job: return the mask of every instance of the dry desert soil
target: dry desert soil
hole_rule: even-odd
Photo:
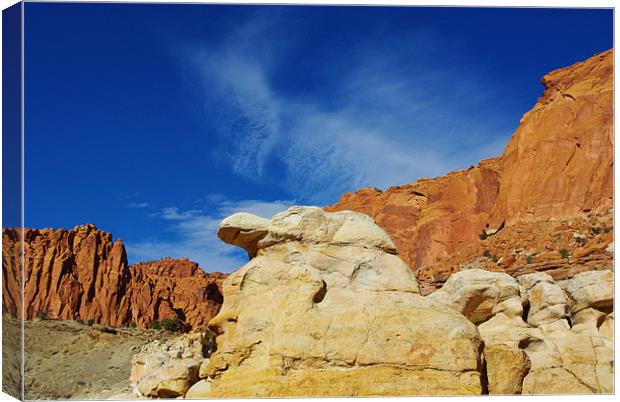
[[[131,390],[129,380],[132,356],[145,344],[156,339],[163,340],[175,335],[171,332],[130,328],[111,328],[95,324],[91,326],[76,321],[39,319],[25,321],[26,362],[25,371],[25,396],[27,400],[48,399],[102,399],[131,397]],[[19,372],[19,321],[7,314],[3,314],[3,351],[5,362],[10,362],[9,367],[3,367],[3,387],[12,394],[16,395]]]

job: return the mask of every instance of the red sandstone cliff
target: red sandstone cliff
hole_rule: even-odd
[[[336,205],[325,208],[329,211],[352,210],[365,213],[373,217],[379,226],[386,230],[397,246],[401,257],[412,267],[416,268],[427,264],[442,256],[450,255],[464,245],[475,241],[490,218],[490,211],[496,200],[499,184],[499,171],[496,159],[489,159],[481,162],[479,166],[463,171],[457,171],[436,179],[421,179],[414,183],[391,188],[384,192],[376,189],[361,189],[354,194],[346,193]]]
[[[508,224],[552,218],[557,219],[579,216],[583,212],[611,207],[613,192],[613,50],[609,50],[580,63],[553,72],[543,77],[544,93],[532,110],[523,116],[521,123],[509,142],[501,158],[502,177],[497,201],[492,212],[492,223],[497,224],[504,221]]]
[[[553,72],[543,77],[544,93],[531,111],[524,115],[519,126],[500,157],[484,160],[476,167],[432,179],[421,179],[413,183],[388,189],[384,192],[367,188],[343,195],[337,204],[325,209],[329,211],[352,210],[369,214],[392,237],[402,258],[415,270],[430,265],[480,241],[480,235],[483,230],[493,234],[497,229],[522,223],[575,218],[591,213],[606,212],[612,204],[613,186],[613,50],[608,50],[585,61]]]
[[[187,260],[166,259],[128,266],[124,245],[120,240],[113,242],[111,234],[99,230],[93,225],[83,225],[70,230],[24,229],[24,302],[26,319],[43,316],[51,318],[88,320],[112,326],[128,325],[133,321],[140,327],[150,327],[153,321],[165,318],[178,319],[193,327],[202,325],[217,313],[222,301],[219,286],[225,275],[219,273],[207,274],[194,263]],[[3,306],[6,311],[15,316],[19,316],[20,288],[20,229],[3,229]]]
[[[160,260],[139,263],[130,267],[132,275],[131,284],[131,292],[132,320],[140,327],[150,327],[154,320],[160,320],[164,318],[179,319],[189,324],[193,327],[204,326],[218,312],[223,300],[220,286],[226,275],[219,273],[206,274],[197,264],[186,259],[177,259],[165,258]]]

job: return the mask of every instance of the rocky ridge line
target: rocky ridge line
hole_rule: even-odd
[[[40,317],[88,321],[114,326],[136,325],[141,328],[150,328],[156,320],[167,319],[180,322],[186,329],[205,325],[217,312],[222,302],[220,284],[226,275],[218,273],[207,274],[194,263],[186,259],[165,259],[140,263],[129,266],[124,246],[121,240],[113,241],[111,234],[104,232],[90,224],[69,229],[24,229],[24,240],[25,282],[24,287],[25,319]],[[19,273],[21,249],[20,229],[3,229],[3,304],[5,311],[16,317],[20,315],[20,294]]]

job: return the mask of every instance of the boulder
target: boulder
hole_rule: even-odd
[[[206,380],[201,380],[192,385],[189,389],[185,394],[185,399],[205,399],[209,397],[211,390],[211,385],[210,381]]]
[[[527,322],[535,326],[555,321],[561,319],[566,318],[569,310],[569,301],[564,292],[556,283],[540,282],[527,290],[527,296],[530,308],[527,317]]]
[[[182,396],[188,391],[193,384],[199,381],[199,371],[202,364],[208,360],[208,352],[213,349],[211,333],[201,332],[193,332],[162,342],[156,340],[142,347],[140,352],[132,357],[132,364],[130,380],[136,394],[140,397],[149,397],[166,398]]]
[[[572,278],[561,282],[561,284],[568,294],[574,301],[573,311],[577,312],[582,309],[590,307],[603,311],[612,311],[614,295],[613,274],[612,270],[602,270],[600,271],[594,271],[584,272],[576,275]]]
[[[452,274],[442,288],[429,295],[429,299],[447,304],[467,317],[471,321],[476,324],[483,322],[500,312],[507,311],[515,315],[522,315],[523,309],[520,295],[520,291],[517,281],[509,275],[502,273],[491,272],[479,269],[470,269]]]
[[[222,221],[220,238],[243,246],[249,253],[255,250],[256,256],[224,282],[224,304],[220,312],[208,325],[217,335],[217,349],[204,373],[211,381],[210,397],[257,397],[481,394],[480,339],[476,327],[457,311],[420,296],[415,278],[407,266],[395,253],[395,248],[389,237],[367,216],[352,212],[328,213],[315,207],[292,207],[266,222],[246,216],[234,215]],[[260,236],[251,236],[252,241],[237,242],[236,230],[240,233],[262,232]],[[255,221],[260,227],[255,230],[246,223]]]
[[[523,394],[563,394],[586,393],[608,393],[613,392],[613,344],[609,340],[599,336],[592,336],[586,333],[576,333],[567,326],[544,331],[543,341],[535,344],[530,344],[525,350],[531,362],[531,368],[523,383]]]

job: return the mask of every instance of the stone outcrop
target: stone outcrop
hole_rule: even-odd
[[[141,348],[140,352],[132,357],[131,381],[135,395],[139,397],[149,397],[168,398],[181,396],[185,395],[195,383],[199,381],[200,366],[208,362],[208,358],[214,347],[213,335],[208,331],[204,332],[196,331],[176,338],[161,342],[157,340],[149,343]],[[198,393],[195,388],[194,394]]]
[[[218,233],[221,239],[246,249],[254,258],[224,281],[224,305],[209,326],[217,336],[217,349],[203,373],[210,383],[208,397],[340,396],[388,395],[480,394],[482,390],[480,353],[481,343],[476,327],[461,314],[442,304],[420,296],[414,275],[395,253],[395,247],[390,239],[367,215],[351,212],[327,213],[317,207],[292,207],[268,220],[245,214],[236,214],[222,221]]]
[[[497,233],[473,244],[465,246],[457,252],[418,269],[416,275],[423,294],[427,294],[440,287],[454,272],[475,268],[506,273],[514,277],[530,273],[543,272],[552,277],[555,282],[570,278],[582,272],[613,269],[613,236],[613,210],[607,210],[602,213],[590,213],[583,217],[563,220],[519,223],[504,228]]]
[[[478,329],[484,344],[484,355],[489,394],[544,394],[613,393],[613,336],[609,332],[609,323],[613,325],[613,288],[609,286],[613,281],[612,271],[584,272],[571,279],[556,282],[546,273],[526,274],[515,279],[503,273],[493,273],[474,269],[453,274],[442,288],[427,297],[444,303],[461,312],[478,325]],[[588,287],[595,287],[594,291],[588,292]]]
[[[610,270],[590,271],[557,282],[547,273],[536,272],[513,277],[507,274],[472,268],[451,275],[442,288],[425,297],[421,295],[413,274],[395,252],[396,246],[369,216],[353,212],[329,213],[315,207],[292,207],[269,220],[242,213],[227,217],[219,226],[218,237],[247,251],[253,259],[224,281],[224,305],[208,326],[216,335],[217,350],[199,370],[200,379],[185,396],[205,398],[230,397],[356,396],[494,394],[613,393],[613,274]]]
[[[136,323],[139,327],[150,328],[155,320],[169,319],[176,320],[187,324],[193,328],[205,326],[211,318],[217,314],[222,302],[222,296],[220,287],[226,275],[218,273],[207,274],[197,264],[186,259],[177,259],[165,258],[160,260],[140,263],[131,266],[131,320]]]
[[[476,324],[484,321],[501,312],[508,311],[512,315],[522,315],[524,302],[520,298],[520,290],[516,281],[510,276],[504,273],[495,273],[476,269],[472,269],[451,276],[442,288],[427,297],[448,305],[463,314],[471,321]]]
[[[133,323],[142,328],[150,327],[155,320],[169,319],[181,322],[188,328],[205,325],[217,312],[222,301],[220,284],[226,275],[217,273],[207,274],[194,263],[187,260],[164,259],[129,266],[124,246],[120,240],[113,241],[111,234],[98,230],[93,224],[67,229],[24,229],[24,291],[25,319],[41,317],[91,321],[112,326],[125,326]],[[3,229],[3,305],[5,310],[13,316],[19,316],[20,290],[21,229]]]
[[[367,188],[343,195],[336,205],[326,207],[328,211],[352,210],[367,214],[391,236],[403,260],[415,271],[424,293],[441,285],[462,264],[470,261],[461,259],[447,264],[437,264],[440,259],[447,259],[469,246],[480,248],[481,240],[520,225],[551,220],[556,222],[607,213],[612,204],[613,142],[613,50],[608,50],[580,63],[548,74],[541,80],[546,90],[532,110],[525,114],[501,156],[483,161],[477,166],[433,179],[421,179],[415,182],[383,191]],[[592,257],[600,257],[611,240],[596,244],[579,244],[573,258],[584,260],[584,269],[600,269]],[[518,257],[503,249],[500,255],[502,268],[523,267]],[[532,257],[540,266],[534,267],[529,263],[530,272],[544,269],[547,261],[555,259],[561,262],[562,258],[556,249],[557,258],[553,255]]]

